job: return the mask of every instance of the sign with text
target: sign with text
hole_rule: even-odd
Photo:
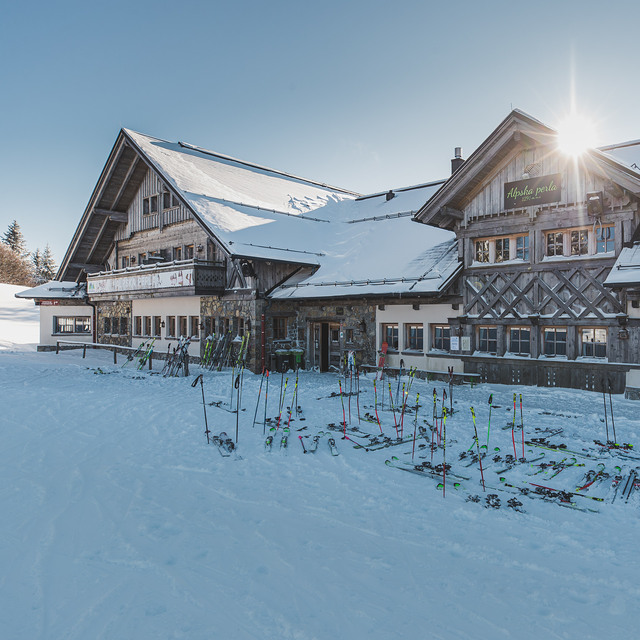
[[[182,269],[168,271],[155,271],[105,276],[93,276],[89,278],[87,290],[89,294],[99,294],[119,292],[138,291],[148,289],[160,289],[190,287],[194,284],[194,269]]]
[[[512,209],[536,205],[547,204],[560,201],[561,195],[561,174],[554,174],[510,182],[504,184],[504,209]]]

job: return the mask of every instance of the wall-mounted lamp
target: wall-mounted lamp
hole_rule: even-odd
[[[604,209],[603,198],[603,194],[601,190],[596,192],[587,192],[586,196],[587,204],[587,213],[594,216],[598,217],[602,215]]]
[[[204,247],[202,246],[204,245],[199,244],[196,246],[196,250],[199,252],[202,252]]]
[[[165,328],[165,321],[161,321],[160,326],[162,327],[160,328]]]

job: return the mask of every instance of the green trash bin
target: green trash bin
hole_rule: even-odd
[[[291,348],[290,352],[293,362],[294,368],[304,368],[303,354],[304,356],[304,350],[300,348]]]

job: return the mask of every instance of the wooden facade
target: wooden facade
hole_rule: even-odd
[[[462,315],[451,320],[451,333],[459,338],[459,349],[451,353],[464,361],[465,371],[479,373],[484,381],[512,384],[571,387],[599,390],[610,385],[615,392],[624,392],[627,372],[639,364],[639,353],[633,346],[640,335],[640,326],[627,316],[624,296],[603,284],[621,249],[631,241],[639,225],[638,198],[640,183],[638,177],[594,151],[576,159],[565,156],[557,150],[553,132],[521,112],[513,112],[419,212],[417,220],[455,230],[459,240],[459,258],[464,262]]]

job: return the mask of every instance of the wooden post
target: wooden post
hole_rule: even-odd
[[[184,374],[185,377],[190,375],[189,372],[189,356],[187,355],[185,355],[185,359],[183,368]]]
[[[117,348],[114,347],[113,352],[113,354],[114,364],[117,364]]]
[[[59,353],[60,346],[60,342],[58,341],[56,341],[56,355],[60,354]]]
[[[151,352],[148,359],[148,368],[150,372],[152,370],[152,366],[153,352]]]
[[[83,360],[86,356],[86,344],[83,344]]]

